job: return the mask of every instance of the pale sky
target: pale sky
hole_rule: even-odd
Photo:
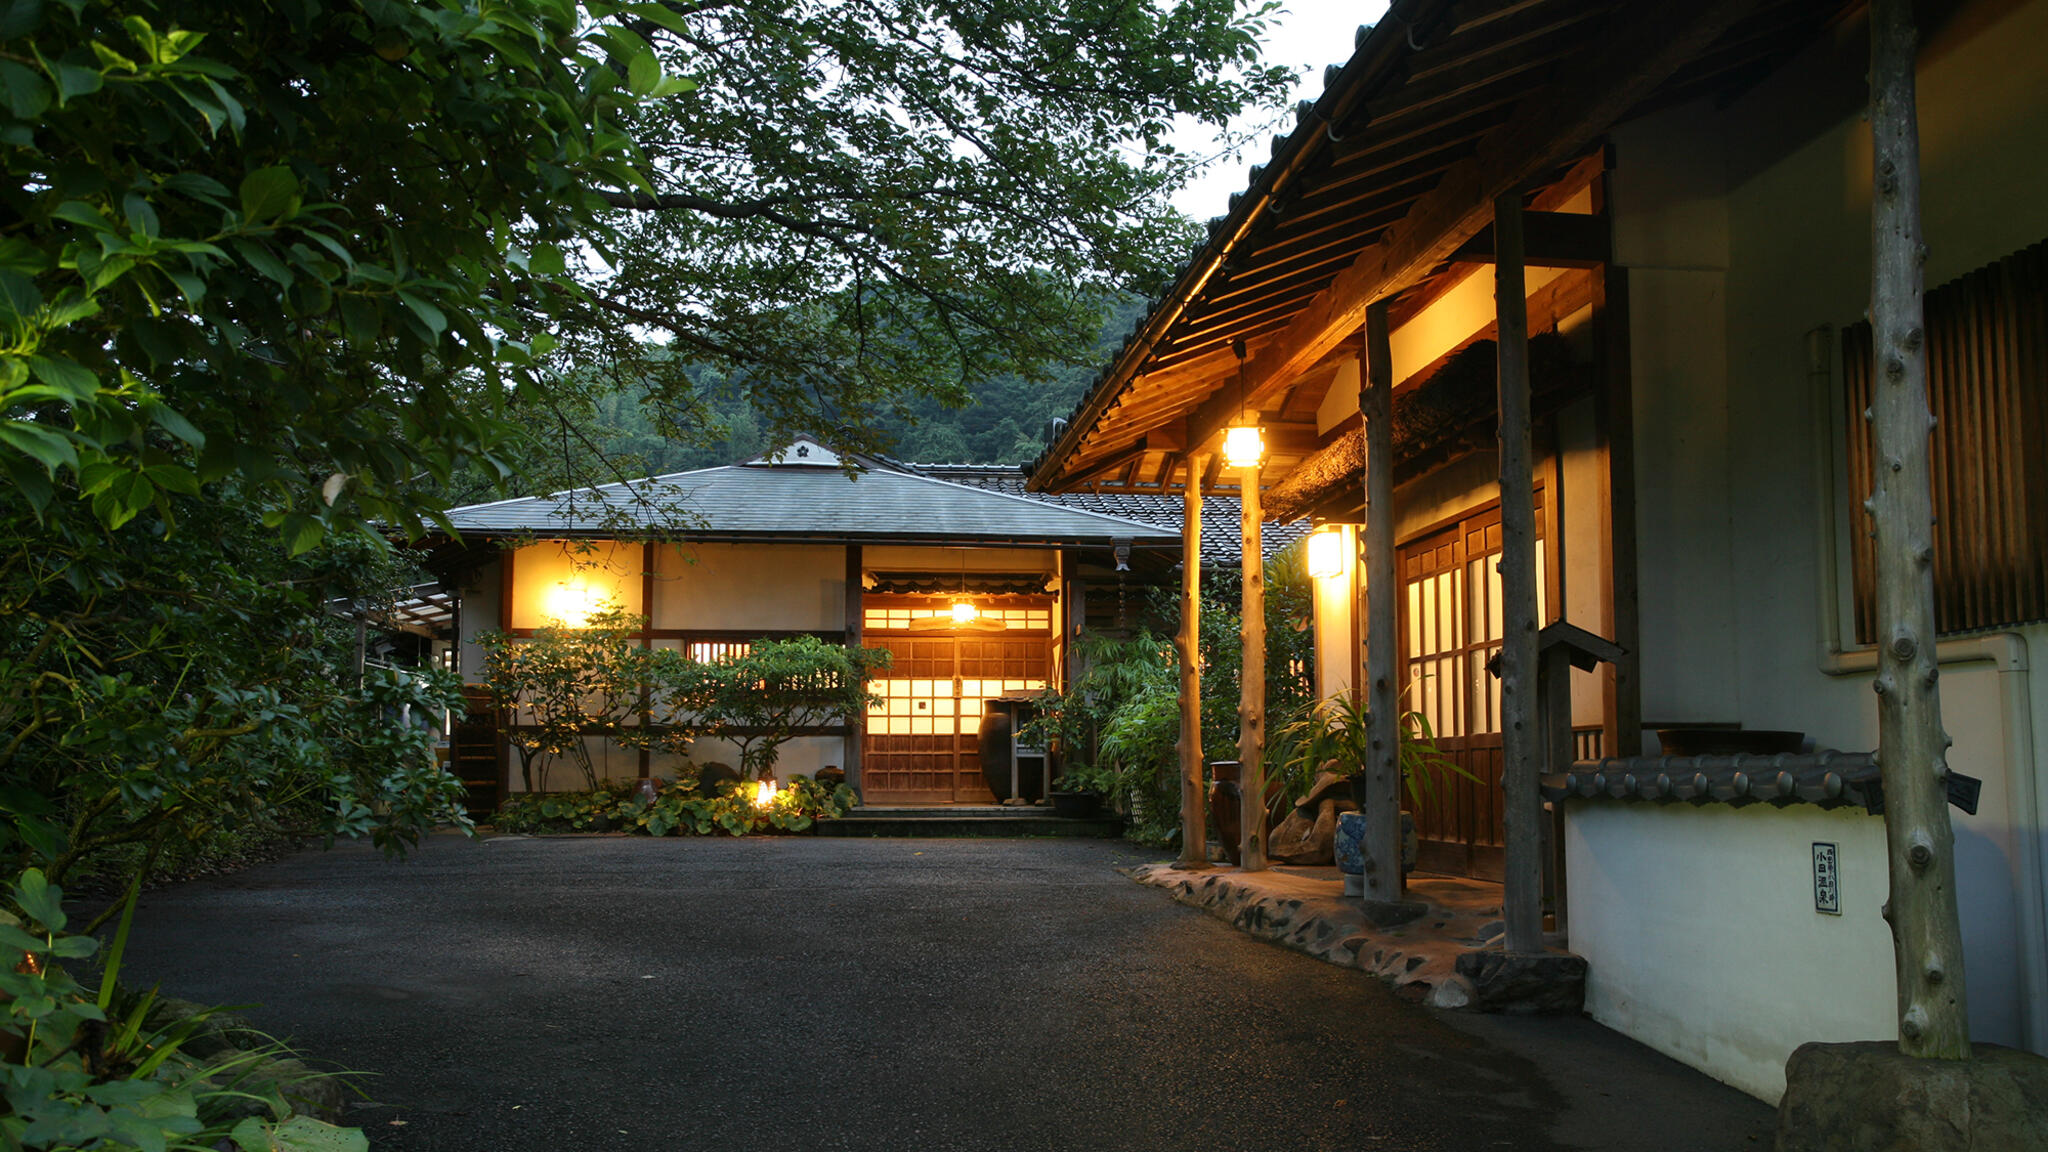
[[[1269,161],[1271,135],[1293,130],[1292,104],[1298,100],[1320,97],[1325,65],[1346,63],[1352,53],[1355,28],[1378,21],[1388,7],[1387,0],[1286,0],[1283,11],[1273,15],[1265,49],[1265,59],[1303,72],[1280,125],[1263,130],[1235,163],[1219,162],[1174,197],[1174,204],[1200,222],[1226,213],[1230,194],[1245,190],[1250,165]],[[1184,129],[1174,137],[1175,146],[1198,153],[1206,151],[1205,132]],[[1258,116],[1232,127],[1243,129],[1258,127]]]

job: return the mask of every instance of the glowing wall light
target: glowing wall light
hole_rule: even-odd
[[[1339,529],[1325,527],[1309,535],[1307,545],[1307,569],[1310,577],[1320,579],[1332,579],[1340,576],[1344,573],[1343,534]]]
[[[1255,425],[1239,425],[1227,429],[1222,448],[1225,464],[1230,467],[1242,469],[1256,467],[1261,463],[1264,449],[1262,429]]]
[[[616,590],[592,586],[586,579],[560,581],[548,590],[545,615],[571,628],[587,627],[591,618],[617,599]]]

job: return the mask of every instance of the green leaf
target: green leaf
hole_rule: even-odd
[[[0,268],[0,318],[25,321],[33,317],[42,306],[42,297],[31,276],[12,268]]]
[[[138,193],[130,193],[124,198],[123,205],[124,214],[131,231],[153,239],[159,234],[160,225],[157,213],[144,197]]]
[[[61,907],[61,892],[49,884],[43,872],[37,868],[30,868],[24,872],[15,885],[15,900],[18,907],[35,921],[51,932],[61,931],[67,921]]]
[[[445,314],[435,305],[412,293],[400,290],[397,294],[399,298],[416,317],[431,330],[433,340],[438,340],[447,328],[447,319]]]
[[[29,367],[34,376],[52,387],[81,401],[91,398],[98,391],[98,379],[92,372],[70,361],[37,355],[27,357]]]
[[[359,1129],[339,1127],[307,1116],[295,1115],[280,1123],[268,1124],[254,1118],[237,1126],[230,1134],[242,1148],[254,1152],[367,1152],[369,1145],[366,1137]],[[253,1122],[255,1126],[253,1134],[244,1130]],[[251,1135],[262,1142],[249,1143]]]
[[[7,108],[17,119],[34,120],[48,108],[51,101],[51,91],[44,79],[28,67],[12,61],[0,61],[0,101],[4,101]]]
[[[166,432],[193,447],[204,447],[206,440],[204,434],[182,415],[170,407],[160,403],[148,407],[151,421]]]
[[[111,226],[99,210],[82,201],[68,199],[51,210],[51,218],[66,221],[101,231],[111,230]]]
[[[232,244],[236,251],[252,268],[283,287],[288,287],[294,282],[294,274],[270,249],[262,244],[245,240],[237,240]]]
[[[41,22],[42,6],[41,0],[9,0],[0,11],[0,40],[12,39],[32,33]]]
[[[324,527],[318,519],[304,514],[294,513],[285,517],[281,532],[285,540],[289,555],[296,556],[302,554],[317,546],[324,534]]]
[[[244,219],[252,223],[267,222],[295,215],[299,205],[299,181],[288,166],[276,165],[250,172],[241,183],[239,193]]]
[[[566,272],[566,261],[560,249],[552,245],[542,245],[535,248],[529,257],[529,270],[536,275],[560,275]]]
[[[99,91],[103,84],[102,74],[97,70],[66,64],[58,64],[55,69],[59,106],[73,97],[87,95]]]
[[[76,469],[78,465],[76,451],[70,439],[64,433],[27,421],[10,419],[0,423],[0,444],[35,460],[43,466],[45,474],[53,476],[57,469],[65,467]]]
[[[650,48],[634,54],[628,64],[627,81],[628,91],[637,96],[645,96],[652,92],[661,78],[661,68],[659,60]]]

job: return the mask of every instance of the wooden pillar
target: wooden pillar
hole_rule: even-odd
[[[1874,424],[1875,490],[1866,507],[1873,519],[1879,664],[1876,681],[1890,887],[1885,913],[1894,938],[1900,1049],[1905,1055],[1954,1059],[1970,1057],[1952,834],[1946,796],[1948,738],[1942,724],[1936,655],[1929,434],[1934,424],[1927,397],[1915,70],[1917,39],[1909,0],[1873,0],[1871,7],[1871,119],[1874,142],[1872,320],[1877,381],[1866,417]]]
[[[1521,197],[1512,191],[1495,199],[1496,297],[1498,340],[1499,475],[1503,545],[1500,560],[1504,633],[1500,673],[1505,805],[1504,948],[1511,953],[1531,953],[1543,950],[1541,915],[1541,824],[1543,816],[1537,778],[1544,755],[1535,704],[1537,622],[1531,416]]]
[[[864,642],[864,592],[863,583],[864,563],[862,545],[852,544],[845,547],[844,642],[848,648],[860,648]],[[865,714],[858,712],[849,719],[843,752],[844,762],[842,766],[848,784],[859,788],[863,761],[865,729]]]
[[[1241,471],[1241,650],[1239,757],[1241,762],[1242,866],[1246,872],[1266,869],[1267,820],[1263,763],[1266,707],[1266,637],[1262,534],[1261,467],[1257,463]]]
[[[1640,681],[1640,644],[1635,453],[1628,280],[1626,269],[1610,267],[1603,272],[1599,318],[1602,362],[1607,494],[1606,554],[1604,558],[1608,579],[1608,633],[1623,653],[1603,674],[1607,720],[1602,755],[1620,757],[1640,754],[1643,734]]]
[[[1202,734],[1200,656],[1200,594],[1202,485],[1206,458],[1192,455],[1187,462],[1187,481],[1184,489],[1183,566],[1180,633],[1176,640],[1180,666],[1180,734],[1178,747],[1182,781],[1182,847],[1177,866],[1188,868],[1207,867],[1207,831]]]
[[[1366,701],[1371,719],[1366,777],[1363,896],[1366,901],[1398,902],[1405,890],[1401,862],[1399,707],[1396,685],[1396,607],[1399,587],[1395,556],[1392,497],[1391,398],[1393,373],[1386,301],[1371,304],[1366,315],[1366,361],[1360,403],[1366,437],[1365,515],[1362,566],[1367,581]]]

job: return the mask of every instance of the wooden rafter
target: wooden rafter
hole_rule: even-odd
[[[1620,11],[1597,41],[1560,66],[1564,79],[1524,99],[1506,122],[1487,134],[1473,154],[1446,173],[1436,186],[1260,350],[1247,369],[1254,403],[1286,387],[1360,325],[1367,307],[1424,277],[1490,220],[1492,200],[1534,180],[1608,127],[1753,8],[1757,0],[1668,0]],[[1189,442],[1201,444],[1225,427],[1235,396],[1212,395],[1189,418]]]

